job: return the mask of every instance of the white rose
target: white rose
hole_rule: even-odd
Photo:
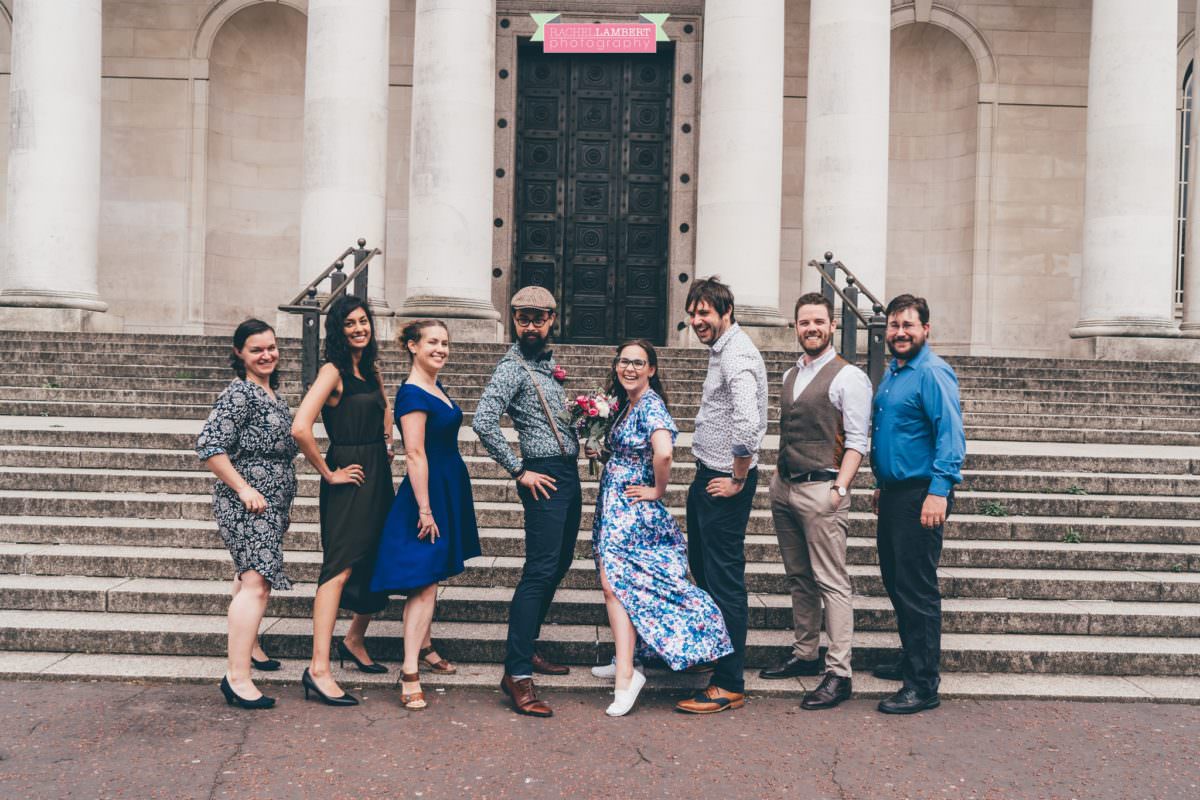
[[[599,417],[607,419],[611,412],[610,406],[606,400],[600,399],[596,401],[596,405]]]

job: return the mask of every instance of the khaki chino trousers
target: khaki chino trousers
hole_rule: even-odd
[[[846,552],[849,523],[850,499],[849,494],[834,508],[831,481],[788,483],[776,473],[770,485],[770,497],[774,525],[791,593],[795,636],[793,651],[796,658],[810,660],[818,658],[823,604],[825,627],[829,641],[825,662],[827,671],[842,677],[851,677],[850,661],[853,635],[852,587],[846,566]]]

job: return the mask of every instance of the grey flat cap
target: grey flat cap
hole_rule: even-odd
[[[538,309],[553,313],[556,309],[556,301],[551,292],[541,286],[531,285],[521,289],[513,296],[510,304],[512,309]]]

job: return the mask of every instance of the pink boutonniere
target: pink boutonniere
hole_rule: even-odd
[[[560,364],[554,368],[552,375],[554,379],[561,384],[565,382],[567,377],[567,372]]]

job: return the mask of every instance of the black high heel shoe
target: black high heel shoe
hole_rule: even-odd
[[[226,675],[220,683],[220,688],[228,705],[235,705],[243,709],[254,710],[272,708],[276,703],[276,699],[264,695],[254,700],[248,700],[237,694],[229,683]]]
[[[325,694],[316,684],[311,676],[308,668],[305,668],[302,677],[302,684],[304,688],[305,696],[306,700],[310,699],[310,691],[316,694],[318,699],[327,705],[334,706],[354,706],[359,704],[359,700],[348,692],[339,697],[331,697]]]
[[[260,671],[269,672],[278,671],[281,667],[281,661],[268,657],[263,660],[258,660],[251,656],[251,667]]]
[[[344,668],[345,659],[350,659],[360,671],[372,674],[382,674],[388,672],[388,668],[384,665],[376,663],[367,664],[359,660],[348,647],[344,644],[344,640],[339,640],[337,644],[337,652],[339,656],[339,666]]]

